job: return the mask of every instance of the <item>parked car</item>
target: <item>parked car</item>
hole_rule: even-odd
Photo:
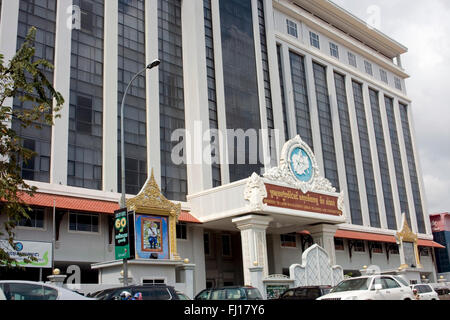
[[[441,300],[450,300],[450,289],[448,287],[444,287],[440,286],[439,287],[435,287],[434,289],[438,295],[440,301]]]
[[[332,288],[331,286],[308,286],[304,287],[291,288],[285,291],[278,299],[285,300],[315,300],[320,297],[329,293]]]
[[[174,287],[161,284],[157,284],[153,285],[133,285],[125,287],[118,287],[102,290],[89,296],[98,300],[121,300],[121,293],[126,292],[130,293],[131,296],[135,296],[135,294],[141,292],[143,300],[180,300],[178,293],[175,291]]]
[[[7,280],[9,281],[0,281],[0,291],[2,291],[7,301],[8,300],[93,300],[68,289],[40,282]],[[0,299],[1,301],[1,294]]]
[[[238,285],[233,287],[225,287],[205,289],[198,294],[197,295],[194,300],[263,300],[262,296],[258,289],[253,287],[247,286],[239,287]]]
[[[428,284],[415,284],[410,286],[413,291],[416,290],[419,298],[419,300],[439,300],[438,293]]]
[[[319,298],[316,300],[414,300],[415,298],[412,290],[403,279],[395,276],[385,275],[372,275],[370,276],[365,276],[348,279],[341,281],[337,286],[332,289],[330,293]]]

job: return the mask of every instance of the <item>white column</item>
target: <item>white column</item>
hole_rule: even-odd
[[[333,131],[335,151],[340,189],[342,191],[344,191],[345,201],[346,220],[351,215],[350,209],[347,182],[345,163],[342,141],[341,128],[339,115],[339,111],[337,103],[337,98],[335,82],[334,77],[334,73],[333,69],[329,65],[326,69],[326,72],[330,104],[330,109],[333,127]]]
[[[336,257],[334,241],[334,237],[338,228],[336,225],[320,224],[321,225],[316,225],[308,228],[314,241],[314,242],[327,251],[329,255],[331,261],[331,265],[336,265]]]
[[[221,39],[221,28],[219,0],[211,0],[212,22],[213,27],[214,49],[215,68],[216,80],[216,102],[217,106],[218,128],[220,133],[219,137],[221,172],[222,185],[230,183],[228,148],[226,113],[225,94],[223,74],[222,40]]]
[[[409,172],[409,167],[405,145],[403,127],[401,119],[400,110],[400,106],[398,98],[394,98],[394,111],[398,135],[403,170],[405,182],[406,191],[408,200],[409,214],[411,223],[410,227],[414,233],[418,232],[416,217],[415,208],[411,184],[411,180]]]
[[[105,1],[104,10],[104,67],[103,90],[103,191],[117,192],[118,188],[118,108],[118,30],[118,1]],[[125,159],[124,154],[121,159]]]
[[[204,289],[206,285],[206,278],[204,244],[204,229],[200,227],[194,226],[191,233],[192,235],[192,239],[193,263],[195,263],[194,285],[194,289],[195,293],[197,293]]]
[[[288,132],[290,137],[294,137],[298,134],[297,131],[296,117],[295,102],[293,92],[293,88],[291,72],[290,55],[289,49],[287,45],[281,43],[281,53],[282,67],[284,75],[285,83],[285,99],[288,128]],[[286,139],[290,139],[287,136]]]
[[[186,130],[188,134],[186,138],[186,150],[188,187],[189,193],[195,193],[212,188],[211,152],[203,152],[210,149],[210,135],[206,135],[206,141],[203,141],[203,134],[209,130],[209,113],[207,80],[206,57],[203,1],[183,1],[181,9],[182,16],[190,18],[182,20],[183,46],[183,62]]]
[[[389,124],[387,116],[385,99],[384,95],[380,93],[379,98],[380,107],[383,126],[384,136],[386,148],[386,152],[388,161],[389,172],[394,206],[395,210],[395,214],[397,229],[401,227],[401,208],[397,182],[395,166],[390,135],[390,131]]]
[[[264,6],[266,34],[266,43],[267,47],[270,81],[272,96],[272,105],[274,121],[274,127],[279,133],[278,139],[276,139],[276,147],[277,163],[279,160],[282,148],[287,137],[285,137],[284,124],[283,112],[281,96],[281,91],[280,78],[278,66],[278,61],[277,46],[275,38],[274,14],[272,4],[272,0],[264,0]]]
[[[55,90],[61,93],[65,100],[63,107],[60,113],[61,117],[54,120],[54,125],[52,128],[51,160],[50,183],[54,184],[67,185],[68,149],[69,127],[70,95],[71,54],[72,35],[72,31],[70,22],[72,18],[72,0],[61,0],[57,2],[56,23],[54,70],[54,86]]]
[[[365,182],[361,149],[357,117],[356,114],[356,109],[355,105],[352,81],[351,77],[347,75],[345,79],[347,96],[349,115],[350,123],[352,134],[354,150],[355,160],[358,182],[358,186],[360,197],[363,225],[369,228],[370,224],[370,221]]]
[[[256,66],[256,73],[258,86],[258,90],[259,104],[261,129],[268,129],[267,120],[267,114],[265,94],[264,81],[261,47],[260,36],[259,20],[258,13],[258,7],[257,0],[252,0],[252,15],[254,39],[254,43]],[[263,160],[265,172],[271,167],[270,147],[269,146],[268,132],[265,130],[265,134],[261,134],[260,136],[262,144],[263,159],[260,160]]]
[[[147,135],[147,153],[148,175],[150,176],[152,169],[154,172],[154,176],[159,186],[161,185],[161,165],[160,128],[160,110],[159,79],[159,67],[151,70],[147,71],[146,78],[146,85]],[[145,1],[145,9],[146,47],[146,63],[147,65],[159,57],[158,19],[158,1]]]
[[[378,210],[381,228],[387,228],[386,214],[385,210],[384,197],[381,180],[381,176],[378,156],[377,145],[374,128],[371,104],[368,84],[364,83],[363,86],[363,92],[365,108],[367,126],[370,144],[373,171],[373,175],[375,183],[377,200],[378,204]]]
[[[237,228],[241,231],[242,253],[243,260],[244,280],[245,284],[251,284],[251,278],[249,268],[257,266],[262,267],[264,277],[268,277],[268,259],[267,250],[266,231],[273,218],[267,216],[247,215],[247,216],[236,218],[231,221],[236,224]]]
[[[416,166],[416,174],[418,178],[419,187],[424,221],[425,225],[425,231],[427,235],[432,235],[431,223],[429,218],[429,214],[426,200],[426,195],[425,191],[422,171],[421,167],[421,163],[417,149],[416,140],[415,128],[414,121],[411,104],[409,104],[407,116],[408,116],[410,127],[410,132],[413,150]]]
[[[9,61],[13,58],[16,52],[17,46],[18,21],[19,13],[19,0],[8,0],[6,1],[2,1],[1,15],[0,32],[0,51],[3,55],[3,64],[8,65]],[[7,98],[4,102],[3,106],[13,106],[13,98]],[[11,127],[11,122],[10,120],[8,126]]]
[[[304,60],[305,66],[305,70],[307,85],[308,99],[309,103],[310,119],[314,148],[314,154],[315,154],[320,171],[323,175],[325,173],[324,166],[322,149],[320,125],[316,94],[312,56],[310,55],[306,55]]]

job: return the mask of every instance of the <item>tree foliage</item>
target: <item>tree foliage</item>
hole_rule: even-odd
[[[37,30],[33,27],[29,32],[23,44],[8,64],[4,65],[4,56],[0,54],[0,207],[0,214],[3,218],[0,227],[0,238],[8,240],[9,244],[13,246],[15,234],[14,229],[22,218],[29,219],[28,213],[30,209],[21,199],[21,195],[27,194],[31,196],[36,192],[36,188],[27,184],[21,177],[21,163],[28,163],[36,154],[31,150],[24,148],[21,139],[12,127],[12,120],[18,121],[24,129],[32,126],[38,129],[45,125],[54,125],[54,119],[59,117],[64,101],[62,95],[54,89],[45,73],[54,68],[50,62],[36,57],[34,43]],[[0,247],[0,265],[12,266],[17,265],[17,261],[11,259],[4,249]],[[12,105],[13,98],[23,102],[24,108],[15,108],[11,105],[6,105],[9,101]]]

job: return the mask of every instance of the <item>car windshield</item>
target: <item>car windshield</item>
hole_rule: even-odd
[[[339,292],[349,291],[364,290],[368,290],[369,285],[370,281],[370,278],[359,278],[355,279],[351,279],[345,280],[338,284],[336,287],[331,290],[332,293]]]

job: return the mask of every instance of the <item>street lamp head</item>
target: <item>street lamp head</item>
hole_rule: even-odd
[[[150,63],[147,67],[147,69],[151,69],[159,65],[161,62],[159,59],[154,60],[151,64]]]

